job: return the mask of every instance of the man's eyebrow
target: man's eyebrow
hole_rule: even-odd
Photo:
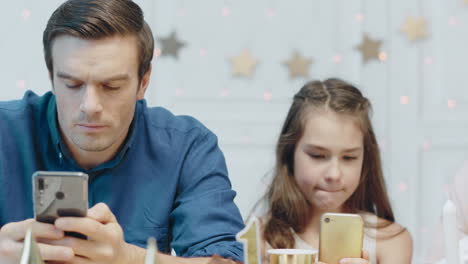
[[[103,80],[100,82],[110,82],[115,81],[126,80],[130,79],[129,75],[127,74],[120,74],[113,76]],[[70,74],[62,72],[57,72],[57,77],[64,79],[76,80],[80,80],[81,79]]]
[[[80,79],[69,74],[62,72],[57,72],[57,77],[64,79],[69,79],[78,80]]]
[[[103,80],[103,82],[119,81],[124,80],[129,80],[130,78],[128,74],[120,74],[113,76],[109,78]]]

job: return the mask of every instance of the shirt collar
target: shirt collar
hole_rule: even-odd
[[[114,157],[109,161],[99,165],[92,169],[88,172],[95,172],[106,169],[110,169],[116,167],[123,159],[128,151],[133,145],[138,124],[140,117],[146,105],[146,101],[144,99],[137,102],[136,104],[134,117],[130,126],[128,134],[123,144]],[[47,112],[47,117],[49,126],[49,130],[54,148],[57,154],[60,159],[65,158],[69,159],[77,168],[81,168],[75,161],[62,138],[59,128],[58,123],[56,101],[55,94],[49,102]]]

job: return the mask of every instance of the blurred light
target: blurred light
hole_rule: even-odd
[[[177,12],[177,15],[180,17],[182,17],[186,15],[186,9],[184,8],[179,8]]]
[[[364,15],[361,13],[357,13],[355,17],[358,22],[362,22],[364,19]]]
[[[425,151],[429,151],[431,149],[432,145],[433,144],[429,141],[424,141],[422,144],[422,149]]]
[[[241,139],[241,143],[243,144],[247,144],[251,143],[251,138],[248,136],[242,136]]]
[[[273,97],[273,96],[272,92],[268,91],[266,91],[265,93],[264,91],[263,97],[265,101],[271,101]]]
[[[407,105],[409,102],[409,97],[407,96],[401,96],[400,99],[400,104],[405,105]]]
[[[160,56],[162,52],[160,48],[155,48],[153,55],[155,57],[159,57]]]
[[[26,81],[24,80],[17,80],[16,83],[16,87],[20,89],[26,89]]]
[[[386,146],[386,140],[380,140],[378,143],[378,145],[381,151],[382,149],[382,151],[385,150]]]
[[[226,7],[222,8],[222,12],[221,10],[222,16],[229,16],[230,14],[230,8]]]
[[[407,183],[403,182],[402,182],[398,184],[398,188],[400,192],[404,192],[408,190],[408,186]]]
[[[22,16],[23,20],[28,20],[30,17],[32,13],[29,9],[24,9],[21,13],[21,18]]]
[[[229,89],[225,88],[223,88],[220,93],[221,98],[222,97],[226,97],[230,95],[230,93]]]
[[[451,16],[449,19],[449,24],[453,26],[456,25],[457,25],[457,18],[455,16]]]
[[[452,109],[456,108],[457,104],[456,100],[450,99],[449,99],[447,103],[449,109]]]
[[[387,56],[386,52],[380,52],[378,56],[380,61],[384,61],[383,62],[387,60],[388,56]]]
[[[334,63],[340,63],[342,61],[343,57],[339,54],[335,55],[334,55],[332,59]]]
[[[433,58],[431,57],[426,57],[424,61],[426,63],[424,64],[431,65],[433,64]]]
[[[185,93],[184,89],[180,88],[177,88],[176,91],[176,96],[180,97],[181,96],[185,95]]]
[[[207,49],[203,48],[201,48],[200,51],[200,56],[205,57],[208,53]]]
[[[267,8],[266,11],[266,15],[271,18],[272,16],[273,18],[276,14],[276,10],[272,8]]]
[[[450,185],[446,183],[444,185],[443,183],[442,190],[444,193],[444,194],[448,194],[450,190]]]

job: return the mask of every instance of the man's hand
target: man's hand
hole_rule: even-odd
[[[88,237],[88,240],[71,237],[66,237],[60,240],[52,240],[47,242],[51,244],[72,248],[75,255],[73,259],[66,263],[74,263],[78,264],[85,263],[98,263],[103,264],[108,263],[116,264],[139,263],[144,263],[145,250],[129,244],[124,241],[123,231],[116,218],[105,203],[100,203],[88,210],[87,217],[66,217],[58,218],[55,222],[55,227],[64,231],[78,232]]]
[[[15,257],[10,254],[10,253],[15,251],[16,248],[21,247],[21,244],[10,239],[0,233],[0,263],[5,264],[15,264],[19,262]]]
[[[54,227],[54,225],[37,222],[33,219],[29,219],[24,221],[10,223],[3,226],[0,230],[0,263],[10,263],[6,261],[14,263],[19,263],[23,247],[23,243],[27,230],[31,228],[34,235],[38,241],[38,245],[41,255],[44,260],[57,261],[68,261],[73,258],[74,252],[69,248],[61,246],[54,246],[42,243],[40,243],[42,239],[52,241],[64,238],[64,232]]]

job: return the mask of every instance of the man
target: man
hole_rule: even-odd
[[[53,89],[41,97],[28,91],[22,100],[0,103],[0,235],[21,243],[28,228],[32,227],[44,260],[71,263],[143,263],[146,241],[150,235],[157,238],[159,251],[167,253],[173,248],[180,257],[208,257],[216,254],[236,260],[242,260],[242,247],[235,239],[235,234],[244,227],[239,211],[233,202],[235,194],[228,179],[224,158],[217,144],[216,136],[196,120],[186,116],[175,116],[163,108],[148,108],[143,100],[150,79],[153,48],[153,37],[139,6],[130,0],[68,0],[52,14],[43,35],[45,59]],[[37,170],[58,171],[83,171],[89,175],[89,210],[86,218],[66,217],[57,219],[54,225],[36,222],[33,218],[31,175]],[[160,263],[206,263],[207,258],[186,259],[163,255]],[[18,249],[0,248],[1,257],[18,256]],[[88,240],[64,236],[65,231],[79,232],[87,236]]]

